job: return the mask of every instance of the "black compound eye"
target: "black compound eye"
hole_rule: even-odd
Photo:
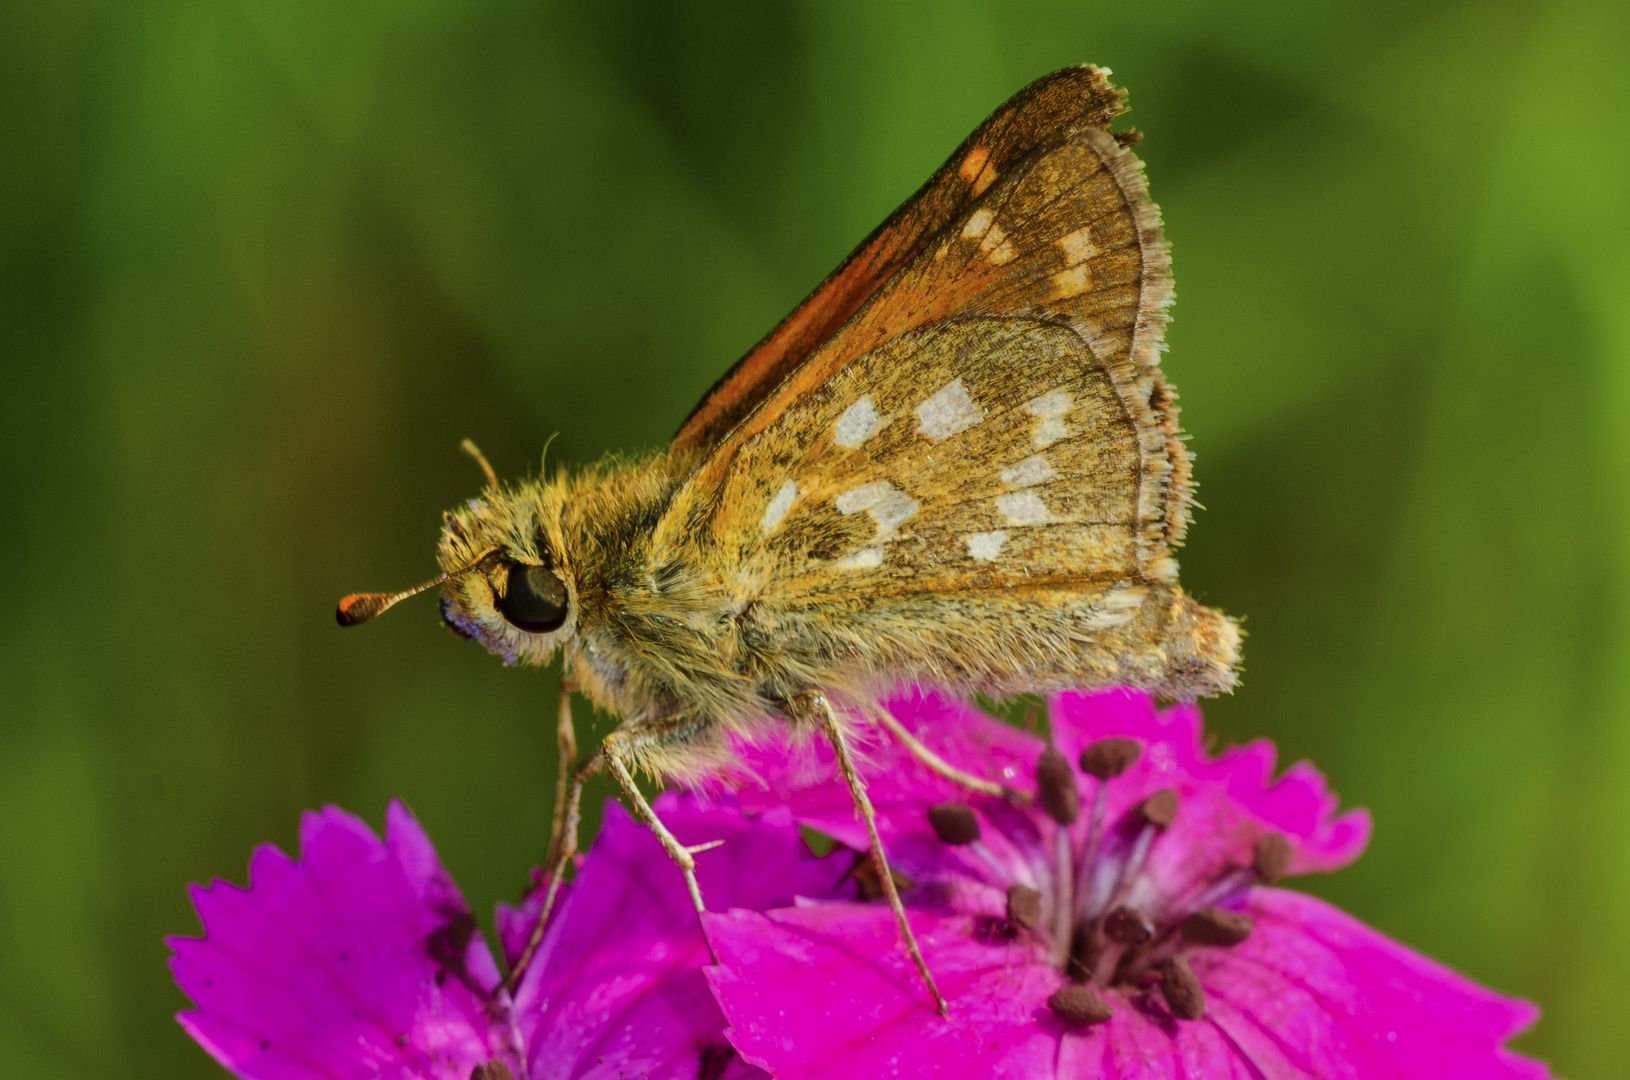
[[[519,629],[534,633],[547,633],[559,629],[565,622],[568,609],[568,597],[564,582],[546,567],[521,564],[513,564],[509,567],[505,594],[498,602],[498,610],[507,621]]]

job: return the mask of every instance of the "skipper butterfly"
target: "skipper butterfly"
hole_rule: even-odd
[[[1158,358],[1172,287],[1157,207],[1148,199],[1133,133],[1108,130],[1125,99],[1100,69],[1085,65],[1045,76],[1005,103],[806,300],[715,384],[663,452],[504,486],[470,444],[488,479],[483,494],[445,516],[438,577],[404,593],[348,595],[338,606],[341,625],[362,623],[412,593],[440,585],[445,624],[511,663],[544,664],[561,652],[565,674],[558,726],[561,766],[546,894],[534,939],[510,978],[518,978],[539,938],[576,840],[583,781],[605,768],[681,867],[698,913],[704,908],[691,854],[657,819],[632,776],[696,779],[730,763],[730,736],[777,723],[826,735],[869,832],[878,879],[898,918],[905,945],[942,1012],[945,1007],[909,929],[850,747],[852,723],[873,718],[938,772],[979,791],[1025,800],[1029,795],[954,769],[921,745],[879,705],[889,687],[908,680],[971,696],[1125,684],[1184,699],[1232,688],[1240,641],[1236,623],[1183,594],[1172,554],[1189,521],[1190,464]],[[580,764],[568,703],[571,687],[623,720]]]

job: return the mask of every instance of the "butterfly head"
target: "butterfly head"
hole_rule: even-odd
[[[488,486],[481,496],[446,514],[437,553],[442,573],[418,586],[398,592],[353,594],[339,601],[337,620],[344,627],[370,620],[401,600],[440,585],[440,611],[443,621],[456,635],[477,641],[508,663],[546,664],[576,624],[576,588],[558,524],[564,492],[560,484],[533,480],[512,488],[500,487],[488,469]]]
[[[438,552],[444,575],[440,608],[442,619],[455,634],[477,641],[508,663],[547,664],[564,638],[572,633],[576,620],[576,587],[558,530],[560,490],[556,485],[535,482],[507,491],[493,489],[446,515]]]

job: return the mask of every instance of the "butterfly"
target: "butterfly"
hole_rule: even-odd
[[[511,663],[542,665],[563,654],[559,779],[543,915],[512,980],[526,967],[576,845],[582,784],[606,769],[681,868],[698,914],[704,910],[693,854],[664,828],[633,780],[637,772],[683,782],[728,769],[733,737],[777,726],[825,734],[870,834],[872,860],[909,952],[938,1007],[946,1007],[910,931],[851,749],[855,725],[874,720],[940,773],[977,791],[1025,800],[1028,794],[954,769],[916,741],[879,703],[891,687],[909,681],[968,696],[1128,684],[1182,700],[1233,688],[1238,660],[1238,625],[1183,593],[1172,554],[1190,518],[1190,460],[1158,361],[1172,288],[1167,247],[1128,132],[1109,131],[1125,100],[1104,69],[1081,65],[1042,77],[1005,103],[805,301],[717,382],[662,452],[505,485],[469,443],[487,478],[483,494],[445,515],[438,552],[442,573],[412,590],[346,596],[337,609],[342,626],[364,622],[405,597],[439,585],[444,623]],[[580,763],[568,702],[572,688],[623,719]]]

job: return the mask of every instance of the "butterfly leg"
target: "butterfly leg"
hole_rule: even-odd
[[[935,773],[953,782],[976,792],[1024,804],[1033,801],[1030,793],[977,777],[950,764],[919,740],[883,706],[878,705],[877,718],[910,753]]]
[[[617,781],[640,819],[650,828],[669,855],[681,870],[713,963],[719,963],[707,936],[703,917],[706,912],[695,870],[694,853],[716,845],[710,844],[686,847],[664,825],[638,787],[628,766],[628,760],[637,760],[640,743],[658,743],[664,741],[666,733],[660,729],[646,730],[624,728],[608,735],[602,743],[600,754],[605,760],[607,769]]]
[[[557,712],[557,783],[555,791],[549,850],[547,862],[553,865],[564,836],[567,810],[567,796],[577,756],[577,745],[571,709],[571,696],[578,686],[563,676],[560,683],[560,697]]]
[[[557,796],[557,830],[551,844],[551,857],[546,878],[546,890],[537,919],[527,944],[505,983],[506,989],[513,993],[540,943],[559,890],[565,869],[577,852],[582,790],[587,780],[605,766],[603,755],[597,752],[569,773],[563,766],[561,778],[564,782]],[[562,710],[568,709],[567,692],[563,692]],[[569,730],[570,716],[560,723]],[[575,735],[571,735],[572,748],[575,752]],[[562,751],[567,750],[563,737]]]
[[[868,833],[872,855],[882,887],[900,928],[907,953],[919,971],[941,1015],[948,1013],[948,1004],[940,992],[921,952],[907,918],[879,836],[874,810],[862,780],[855,768],[848,742],[825,694],[815,692],[805,696],[800,704],[813,713],[833,747],[840,769],[849,788],[856,808],[863,819]]]

